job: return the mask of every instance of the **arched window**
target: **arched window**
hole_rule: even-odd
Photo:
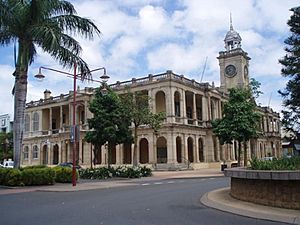
[[[155,100],[156,106],[156,113],[162,112],[166,112],[166,100],[165,93],[162,91],[158,91],[156,94]]]
[[[33,160],[34,159],[38,159],[38,152],[39,150],[37,145],[35,145],[33,146],[32,155]]]
[[[29,150],[28,146],[25,146],[23,152],[23,158],[24,160],[28,160],[29,154]]]
[[[27,113],[25,116],[25,132],[29,132],[30,130],[30,117]]]
[[[38,131],[39,129],[39,115],[36,111],[33,116],[33,131]]]

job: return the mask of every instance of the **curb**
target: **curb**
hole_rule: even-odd
[[[230,188],[225,188],[219,189],[209,192],[205,194],[201,197],[200,202],[206,206],[222,211],[253,218],[281,222],[291,224],[300,224],[300,211],[296,210],[291,210],[282,208],[270,207],[256,204],[235,199],[230,196],[229,191],[230,193]]]

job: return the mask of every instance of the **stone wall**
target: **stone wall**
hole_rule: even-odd
[[[225,175],[231,177],[231,190],[230,192],[231,196],[240,200],[251,202],[264,205],[286,208],[293,209],[300,209],[300,171],[290,171],[292,172],[284,171],[255,171],[236,168],[234,169],[229,169],[225,171]]]

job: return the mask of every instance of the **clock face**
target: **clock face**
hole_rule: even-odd
[[[233,65],[230,65],[226,66],[225,70],[225,74],[229,77],[234,77],[236,75],[237,71],[235,66]]]

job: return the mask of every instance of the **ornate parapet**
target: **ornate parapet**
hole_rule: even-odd
[[[231,196],[240,200],[271,206],[293,209],[300,209],[300,171],[272,171],[252,170],[241,168],[234,168],[230,169],[225,169],[225,176],[231,177],[231,188],[230,192]]]

